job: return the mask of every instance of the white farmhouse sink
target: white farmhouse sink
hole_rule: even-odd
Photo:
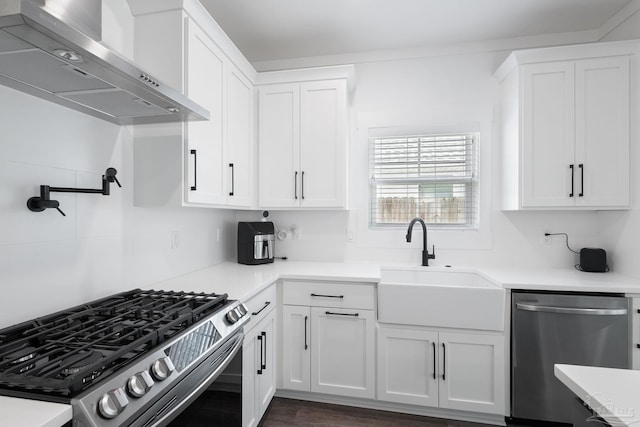
[[[409,268],[391,267],[381,269],[381,280],[378,286],[378,321],[385,323],[469,329],[503,331],[505,316],[505,291],[497,284],[473,271],[444,268],[421,267]]]

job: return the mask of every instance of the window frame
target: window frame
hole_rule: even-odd
[[[384,136],[368,136],[368,177],[369,181],[368,206],[368,228],[373,229],[389,229],[404,228],[406,223],[383,223],[374,221],[376,216],[373,206],[378,206],[377,185],[418,185],[418,194],[422,193],[420,187],[425,184],[465,184],[465,204],[471,203],[472,207],[464,211],[465,219],[464,223],[431,222],[422,217],[426,224],[433,230],[477,230],[479,226],[479,188],[480,184],[478,171],[481,135],[478,130],[473,131],[465,130],[457,131],[453,129],[447,132],[432,132],[408,133]],[[449,175],[399,178],[375,179],[373,169],[375,160],[373,151],[377,140],[406,139],[408,144],[410,139],[430,139],[445,138],[451,136],[458,136],[471,140],[470,144],[465,146],[469,152],[465,155],[471,159],[465,161],[465,171],[470,165],[470,172],[469,176],[456,177]],[[415,163],[420,169],[420,160]],[[413,217],[420,217],[417,211]],[[421,200],[421,196],[417,196],[416,200]]]

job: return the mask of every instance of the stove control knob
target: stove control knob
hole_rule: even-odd
[[[151,365],[151,373],[156,380],[161,381],[167,378],[175,369],[175,368],[169,357],[164,357],[157,360]]]
[[[131,396],[135,398],[139,398],[146,394],[149,390],[154,384],[154,382],[151,376],[147,371],[143,371],[132,376],[128,379],[127,384],[127,391]]]
[[[235,309],[230,311],[226,314],[226,316],[227,320],[232,324],[236,323],[239,319],[240,317],[237,311]]]
[[[248,309],[247,308],[244,304],[240,304],[240,305],[236,307],[236,309],[240,315],[240,318],[248,313]]]
[[[123,411],[129,402],[129,401],[123,388],[118,388],[108,392],[101,397],[98,403],[98,410],[101,416],[108,419],[114,418]]]

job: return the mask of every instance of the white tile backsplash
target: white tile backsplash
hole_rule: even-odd
[[[228,258],[230,243],[225,232],[221,242],[216,242],[216,229],[231,226],[233,214],[225,210],[161,207],[140,208],[133,205],[133,128],[113,125],[0,86],[0,125],[3,129],[0,145],[0,296],[0,327],[42,315],[116,292],[137,287],[152,287],[154,283],[224,261]],[[39,185],[101,189],[103,175],[107,167],[116,167],[122,188],[111,184],[111,195],[63,193],[51,193],[51,198],[59,201],[65,217],[51,209],[37,213],[29,211],[26,206],[27,198],[39,195]],[[179,246],[172,249],[172,231],[179,231]]]

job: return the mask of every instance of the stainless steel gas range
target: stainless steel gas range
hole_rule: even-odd
[[[243,325],[250,319],[245,306],[223,295],[137,289],[111,296],[0,330],[0,395],[72,404],[74,426],[155,426],[166,425],[186,408],[206,389],[210,386],[241,350],[243,338]]]

